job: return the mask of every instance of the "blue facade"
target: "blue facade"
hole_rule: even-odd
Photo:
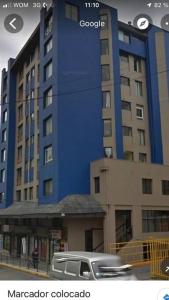
[[[2,76],[2,96],[1,103],[3,103],[3,98],[7,95],[7,104],[2,105],[1,114],[1,119],[2,121],[4,111],[7,111],[7,122],[1,123],[1,135],[0,133],[1,145],[0,150],[5,149],[7,154],[6,157],[6,161],[0,164],[0,170],[5,169],[5,182],[0,184],[0,193],[5,193],[5,198],[0,204],[0,208],[9,207],[13,202],[14,175],[14,170],[15,148],[15,128],[16,124],[15,111],[15,99],[13,95],[17,94],[16,93],[16,78],[15,74],[11,69],[14,60],[10,59],[8,63],[8,72],[3,71]],[[7,139],[5,143],[2,143],[2,133],[5,128],[7,131]],[[7,83],[5,89],[4,85],[5,80]]]
[[[147,71],[147,88],[148,96],[149,118],[150,135],[151,145],[151,159],[152,163],[156,163],[161,164],[163,163],[163,159],[162,138],[161,131],[160,108],[159,96],[158,83],[158,75],[157,68],[156,55],[155,36],[155,32],[159,31],[159,28],[157,28],[153,26],[149,32],[148,33],[148,38],[146,42],[146,51],[147,55],[146,59]]]
[[[41,112],[44,118],[51,114],[53,117],[53,133],[51,137],[41,138],[41,148],[40,152],[42,153],[44,146],[52,143],[54,147],[54,163],[50,163],[47,167],[43,165],[43,160],[41,158],[40,173],[44,174],[40,179],[40,202],[45,203],[49,201],[55,202],[61,199],[68,194],[86,194],[90,193],[90,162],[93,160],[103,158],[103,135],[102,114],[101,91],[100,46],[99,31],[95,29],[81,29],[78,23],[65,18],[65,1],[58,1],[53,12],[53,42],[55,51],[53,51],[49,57],[44,58],[42,52],[43,65],[52,58],[53,64],[53,78],[46,83],[42,83],[45,89],[52,85],[54,97],[52,106],[45,111]],[[98,20],[98,11],[93,10],[93,16],[90,9],[85,9],[84,4],[77,1],[72,2],[80,6],[80,18],[94,19]],[[54,194],[48,200],[43,195],[43,181],[49,178],[54,178]],[[42,28],[42,37],[45,28]],[[43,125],[41,121],[41,131]],[[40,41],[44,44],[45,40]]]

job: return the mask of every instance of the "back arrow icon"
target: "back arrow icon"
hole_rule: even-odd
[[[17,33],[21,31],[24,25],[24,24],[23,20],[21,16],[16,14],[12,14],[8,15],[5,19],[4,24],[5,28],[8,32],[16,34]]]
[[[9,24],[10,24],[12,28],[16,30],[16,28],[13,23],[17,20],[16,19],[15,17]]]

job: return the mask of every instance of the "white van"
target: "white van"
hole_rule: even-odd
[[[131,265],[122,265],[119,257],[114,255],[90,252],[85,252],[75,251],[69,252],[60,252],[54,253],[51,265],[50,276],[51,279],[62,280],[136,280],[136,278],[133,274],[131,269]]]

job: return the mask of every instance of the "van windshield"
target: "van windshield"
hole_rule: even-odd
[[[116,260],[112,260],[112,259],[109,260],[105,259],[107,260],[96,261],[92,263],[93,273],[94,271],[95,276],[97,279],[108,278],[122,276],[126,275],[126,273],[127,269],[125,267],[121,266],[120,261]]]

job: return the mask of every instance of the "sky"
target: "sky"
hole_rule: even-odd
[[[4,3],[9,3],[10,0],[0,0],[0,34],[1,38],[0,49],[0,75],[3,68],[7,66],[7,62],[10,57],[15,58],[18,53],[29,37],[34,30],[36,26],[39,22],[39,9],[26,8],[26,9],[21,8],[19,9],[7,9],[2,7]],[[169,14],[169,9],[155,8],[152,7],[151,9],[146,6],[149,1],[140,0],[102,0],[101,2],[105,3],[118,9],[119,20],[123,21],[127,23],[129,21],[133,22],[134,17],[141,13],[149,14],[152,18],[155,25],[159,25],[161,19],[163,15]],[[24,25],[23,29],[19,33],[15,34],[10,33],[5,30],[4,25],[4,21],[7,15],[12,14],[10,13],[15,13],[21,15],[24,20]],[[52,0],[47,0],[45,1],[49,3]],[[39,1],[43,2],[46,0],[37,0]],[[20,2],[25,2],[22,0],[20,0]],[[30,3],[33,0],[29,0]]]

